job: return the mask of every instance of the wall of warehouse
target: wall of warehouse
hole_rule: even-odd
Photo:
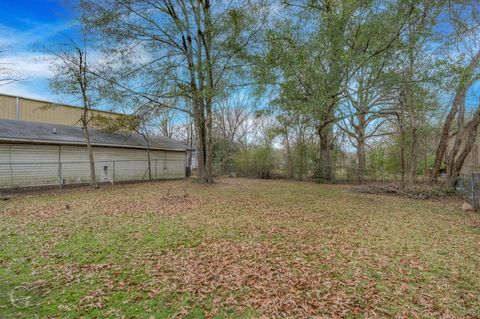
[[[0,187],[57,185],[61,182],[67,185],[72,184],[88,183],[90,176],[88,154],[85,146],[52,145],[32,144],[0,144]],[[146,150],[108,147],[93,147],[97,182],[116,182],[125,181],[148,180],[148,163]],[[150,150],[151,175],[153,179],[185,178],[185,151],[168,151]]]
[[[30,121],[32,122],[58,124],[63,125],[82,125],[79,121],[81,117],[82,108],[48,102],[20,97],[19,96],[18,101],[16,96],[0,95],[0,118],[4,119]],[[119,115],[111,112],[93,110],[94,117],[100,115],[104,117],[108,117],[113,118]]]

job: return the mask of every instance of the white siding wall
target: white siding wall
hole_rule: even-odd
[[[58,184],[60,175],[66,184],[79,183],[88,183],[90,174],[89,170],[88,155],[86,147],[76,146],[67,146],[24,144],[0,144],[0,187],[17,186],[48,185]],[[97,180],[99,182],[127,181],[132,180],[148,180],[148,164],[146,150],[120,148],[94,147],[94,156]],[[150,150],[152,179],[185,178],[185,153],[176,151],[166,151]]]

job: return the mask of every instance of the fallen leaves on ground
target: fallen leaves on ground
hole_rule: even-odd
[[[295,246],[286,244],[278,247],[263,243],[222,241],[208,241],[193,249],[151,256],[150,272],[160,280],[160,285],[166,285],[173,289],[194,294],[203,300],[215,295],[210,316],[214,316],[221,308],[226,306],[240,309],[252,308],[265,315],[270,316],[308,317],[319,313],[343,316],[358,313],[374,315],[376,290],[375,284],[359,271],[351,280],[343,281],[332,278],[333,269],[320,270],[315,266],[323,262],[327,264],[326,260],[307,261],[304,254],[316,249],[306,246]],[[360,287],[364,290],[362,296],[347,293],[349,289],[355,289]]]
[[[319,185],[313,183],[238,179],[222,179],[214,185],[200,185],[190,181],[174,181],[106,187],[96,191],[81,189],[33,195],[20,195],[0,203],[0,304],[3,318],[57,317],[194,318],[278,317],[299,318],[389,317],[408,318],[480,318],[480,246],[480,215],[460,212],[459,203],[390,197],[351,192],[349,186]],[[9,303],[8,296],[12,292],[30,292],[35,303],[20,309]]]

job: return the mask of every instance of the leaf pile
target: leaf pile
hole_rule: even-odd
[[[394,195],[406,198],[415,199],[426,200],[430,199],[439,200],[451,195],[452,194],[445,190],[438,187],[434,187],[427,185],[419,185],[411,186],[403,185],[396,183],[391,183],[389,184],[370,184],[358,186],[353,186],[352,190],[359,193],[376,194]]]

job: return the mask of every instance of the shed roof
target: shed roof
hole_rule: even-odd
[[[13,120],[0,119],[0,142],[15,142],[68,145],[86,145],[82,127],[52,124]],[[110,132],[101,129],[89,128],[91,143],[94,146],[102,146],[126,148],[135,148],[146,149],[148,144],[144,137],[137,133]],[[184,145],[164,136],[152,136],[150,139],[150,148],[161,150],[173,150],[184,151],[188,148]]]

